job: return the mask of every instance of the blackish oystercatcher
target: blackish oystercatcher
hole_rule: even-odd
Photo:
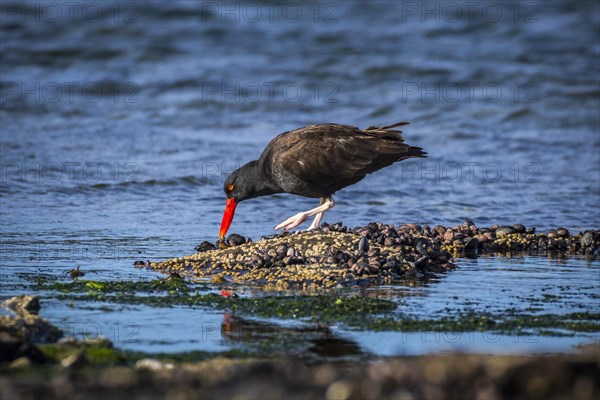
[[[368,174],[407,158],[425,157],[426,153],[420,148],[405,144],[401,132],[392,128],[409,124],[406,122],[400,122],[389,126],[373,126],[363,130],[353,126],[336,124],[317,124],[282,133],[273,139],[267,146],[258,160],[251,161],[229,175],[224,184],[224,189],[227,199],[219,235],[220,241],[224,238],[231,224],[237,204],[242,201],[256,197],[280,193],[289,193],[311,198],[320,198],[320,205],[310,210],[296,214],[274,228],[286,231],[299,225],[311,216],[316,216],[309,229],[313,229],[319,226],[323,213],[334,206],[333,193],[361,180]]]

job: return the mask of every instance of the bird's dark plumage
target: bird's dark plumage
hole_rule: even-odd
[[[363,130],[353,126],[336,124],[317,124],[282,133],[273,139],[267,146],[258,160],[247,164],[233,173],[225,182],[225,193],[236,196],[236,193],[228,193],[227,187],[240,179],[240,175],[257,176],[253,181],[259,186],[253,190],[245,183],[237,186],[241,189],[236,199],[240,201],[261,195],[285,192],[313,198],[326,197],[345,187],[360,181],[368,174],[407,158],[425,157],[426,153],[421,148],[408,145],[404,142],[401,131],[391,129],[408,124],[406,121],[388,126],[373,126]]]
[[[426,153],[420,148],[405,144],[400,131],[392,129],[409,123],[401,122],[388,126],[373,126],[362,130],[354,126],[335,124],[321,124],[308,126],[280,134],[269,143],[258,160],[252,161],[233,172],[224,182],[224,190],[227,196],[226,208],[224,213],[219,236],[221,240],[225,237],[233,218],[238,203],[244,200],[266,195],[285,192],[306,197],[321,198],[319,207],[294,215],[274,228],[287,230],[294,228],[311,216],[316,216],[309,229],[318,227],[324,213],[335,205],[331,194],[345,187],[360,181],[368,174],[407,158],[425,157]]]

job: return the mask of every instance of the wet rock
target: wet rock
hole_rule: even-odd
[[[167,279],[171,281],[177,281],[183,279],[181,275],[179,273],[175,272],[171,273],[170,273],[168,278]]]
[[[502,226],[504,227],[500,227],[495,230],[496,236],[500,238],[516,232],[514,228],[512,227],[506,226]]]
[[[459,233],[455,233],[454,237],[454,241],[464,242],[462,241],[469,236],[461,232]]]
[[[464,243],[464,249],[465,253],[473,255],[476,255],[479,242],[480,241],[476,238],[467,238]]]
[[[61,360],[60,365],[64,368],[79,368],[84,366],[88,364],[89,362],[87,358],[84,354],[80,352],[77,352]]]
[[[170,363],[163,362],[159,360],[150,358],[145,358],[136,362],[134,369],[146,369],[154,371],[165,370],[169,370],[174,368],[174,364]]]
[[[229,247],[230,247],[227,243],[226,239],[222,238],[220,238],[216,241],[215,245],[217,249],[219,249],[223,250],[228,248]]]
[[[483,244],[488,242],[493,239],[487,237],[485,234],[479,234],[475,236],[475,239],[477,239],[479,243]]]
[[[397,266],[396,262],[392,260],[393,261],[388,261],[383,264],[382,267],[384,269],[394,270]]]
[[[16,359],[10,363],[9,367],[12,369],[20,369],[27,368],[31,367],[32,363],[30,359],[27,357],[23,356]]]
[[[108,348],[113,348],[113,344],[111,340],[103,336],[97,336],[99,337],[89,338],[85,338],[79,341],[78,343],[83,346],[94,347],[99,348],[97,347]]]
[[[37,296],[25,295],[21,295],[8,299],[1,303],[1,306],[16,312],[22,315],[34,314],[38,313],[41,307],[39,300]]]
[[[228,236],[226,241],[227,245],[231,247],[238,246],[243,244],[247,242],[246,238],[238,234],[233,233]]]
[[[368,252],[370,247],[368,240],[366,237],[362,237],[359,241],[357,247],[360,253],[361,252]]]
[[[431,242],[428,240],[424,238],[418,238],[415,242],[415,248],[419,254],[430,257],[434,255],[435,250]]]
[[[276,259],[278,256],[277,251],[275,249],[271,248],[267,250],[266,254],[272,259]]]
[[[433,230],[438,236],[442,236],[443,237],[446,232],[446,228],[440,225],[436,225],[433,229]]]
[[[449,230],[445,232],[444,237],[444,241],[447,243],[452,243],[454,240],[454,232],[451,230]]]
[[[513,227],[515,231],[515,233],[525,233],[526,231],[526,227],[522,224],[515,224],[511,227]]]
[[[556,232],[558,237],[569,237],[570,235],[569,231],[565,228],[561,227],[556,230]]]
[[[386,246],[393,246],[396,242],[395,238],[389,237],[385,237],[383,245]]]
[[[375,257],[379,256],[381,252],[379,248],[372,248],[374,249],[370,249],[367,253],[367,256],[370,257]]]
[[[366,271],[369,265],[368,266],[368,262],[364,261],[361,261],[356,264],[359,269],[363,271]]]
[[[260,267],[264,266],[265,263],[262,255],[257,253],[255,253],[251,255],[251,260],[255,266]]]
[[[25,358],[36,363],[44,362],[45,358],[39,349],[34,345],[22,337],[17,336],[0,329],[0,362],[8,362],[22,358]]]
[[[592,232],[590,231],[586,231],[582,236],[580,240],[581,245],[585,247],[586,247],[590,246],[593,242],[594,236]]]
[[[550,238],[545,235],[536,235],[522,225],[479,228],[467,221],[450,229],[439,225],[434,227],[407,224],[396,227],[376,222],[349,230],[341,224],[323,225],[327,229],[283,235],[275,235],[255,243],[247,242],[242,246],[236,246],[153,264],[152,268],[166,272],[191,273],[202,277],[227,276],[228,284],[247,284],[266,285],[275,289],[304,288],[312,287],[325,288],[362,284],[384,284],[403,277],[418,264],[420,274],[426,277],[453,269],[452,256],[462,257],[490,253],[519,253],[538,254],[542,252],[552,252],[556,254],[585,254],[593,256],[600,252],[595,230],[589,235],[582,234],[574,236]],[[413,277],[418,276],[416,271],[411,273]]]
[[[199,245],[195,247],[195,250],[199,252],[203,252],[216,249],[216,246],[210,242],[206,241],[204,241],[199,244]]]
[[[276,255],[278,258],[282,258],[286,256],[287,256],[287,245],[283,244],[281,244],[277,246],[275,250]]]
[[[470,226],[475,226],[475,223],[471,220],[469,219],[465,219],[463,222],[462,226],[471,229]]]
[[[5,315],[0,315],[0,336],[5,335],[9,335],[21,338],[28,342],[55,342],[62,336],[62,332],[46,320],[37,315],[40,308],[39,302],[36,296],[23,295],[11,298],[2,303],[3,307],[13,310],[16,314],[15,316]]]
[[[424,267],[426,266],[428,261],[429,261],[429,257],[427,256],[423,256],[414,262],[414,267],[419,269]]]

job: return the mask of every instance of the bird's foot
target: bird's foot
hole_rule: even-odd
[[[318,230],[320,227],[320,223],[315,224],[314,220],[313,223],[305,230],[307,231]]]
[[[305,212],[301,212],[289,218],[275,227],[275,230],[283,229],[285,231],[284,232],[294,228],[303,223],[308,217],[308,216]]]

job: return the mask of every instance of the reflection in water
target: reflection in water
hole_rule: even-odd
[[[280,324],[243,318],[232,314],[224,314],[221,326],[221,336],[226,344],[240,344],[247,348],[258,348],[269,354],[284,352],[288,354],[311,356],[322,358],[334,358],[350,356],[357,356],[364,353],[356,342],[340,337],[333,332],[330,326],[322,325],[308,325],[304,324],[290,325]]]

